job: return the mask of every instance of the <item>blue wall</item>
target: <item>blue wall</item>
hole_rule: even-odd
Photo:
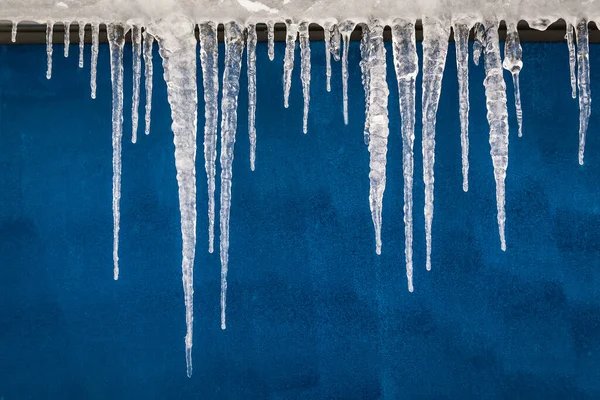
[[[185,376],[184,342],[185,328],[180,263],[181,244],[170,115],[157,51],[152,134],[130,144],[131,54],[126,47],[126,90],[121,237],[121,278],[115,283],[112,278],[110,82],[107,45],[100,50],[98,100],[89,99],[89,47],[84,71],[77,68],[75,45],[70,59],[63,59],[61,46],[55,46],[54,79],[46,81],[44,46],[0,46],[0,399],[335,399],[600,398],[600,140],[600,112],[592,111],[585,166],[577,164],[578,102],[570,98],[567,44],[523,44],[525,64],[521,77],[525,136],[518,140],[509,74],[510,156],[507,181],[507,253],[500,251],[481,67],[470,66],[471,105],[470,124],[470,192],[462,192],[457,88],[454,46],[450,46],[438,116],[432,272],[425,271],[420,123],[416,126],[415,205],[415,293],[407,292],[404,262],[400,120],[395,76],[388,46],[390,133],[386,192],[384,201],[383,254],[376,257],[368,199],[368,153],[362,139],[364,111],[357,42],[350,50],[350,125],[343,126],[340,63],[333,63],[332,92],[326,93],[323,43],[313,43],[312,93],[308,136],[302,134],[302,96],[297,52],[289,110],[283,108],[282,79],[283,43],[276,46],[276,61],[268,62],[266,43],[258,44],[257,171],[249,171],[246,78],[243,70],[234,171],[227,331],[221,331],[219,321],[219,255],[207,253],[206,185],[201,150],[198,159],[198,242],[195,275],[194,376]],[[600,94],[600,48],[591,46],[592,93]],[[200,133],[204,123],[200,98]]]

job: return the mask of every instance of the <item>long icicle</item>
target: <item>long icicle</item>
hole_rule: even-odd
[[[255,124],[256,106],[256,54],[257,36],[255,24],[249,24],[247,28],[247,66],[248,88],[248,124],[250,148],[250,167],[253,172],[255,169],[256,147],[256,128]]]
[[[567,41],[569,53],[570,80],[572,92],[572,97],[574,100],[577,96],[577,90],[576,67],[576,54],[574,40],[574,28],[571,23],[567,23],[566,31],[566,35],[565,37]]]
[[[99,23],[94,22],[91,24],[92,32],[92,38],[91,61],[91,84],[90,82],[91,90],[91,98],[94,99],[96,98],[96,93],[97,85],[96,81],[97,69],[98,56],[99,42]]]
[[[350,36],[356,25],[353,21],[345,21],[339,26],[339,30],[343,40],[342,72],[343,96],[343,110],[344,122],[347,126],[348,122],[348,79],[349,75],[348,68],[348,61],[350,41]]]
[[[219,88],[217,24],[213,22],[200,23],[200,56],[203,80],[203,88],[205,107],[204,146],[204,157],[208,188],[208,217],[209,225],[208,229],[209,243],[209,252],[213,253],[214,247],[215,203],[215,186],[217,143],[218,115],[218,94]]]
[[[274,61],[274,21],[270,20],[266,22],[267,27],[268,45],[268,56],[270,61]]]
[[[386,51],[383,40],[383,22],[374,19],[369,25],[369,54],[370,92],[368,100],[370,104],[369,124],[370,128],[370,138],[368,149],[370,156],[370,170],[369,174],[370,186],[369,203],[376,235],[376,253],[381,254],[382,243],[381,238],[382,216],[383,197],[386,184],[386,165],[387,145],[389,132],[388,121],[388,99],[389,91],[386,79]]]
[[[398,82],[399,100],[400,111],[402,123],[403,165],[404,187],[404,211],[406,271],[409,291],[413,292],[413,189],[415,121],[416,78],[419,72],[414,22],[396,19],[392,26],[392,36],[395,71]]]
[[[65,58],[69,57],[70,37],[70,25],[71,23],[65,20],[64,25],[64,49],[63,53]]]
[[[292,73],[294,65],[294,56],[298,26],[291,20],[286,20],[286,45],[284,59],[284,75],[283,79],[284,89],[284,107],[289,108],[289,96],[291,87]]]
[[[577,24],[576,40],[577,44],[577,64],[580,114],[579,129],[579,164],[583,166],[584,160],[584,154],[586,137],[591,110],[590,66],[589,63],[589,41],[588,22],[584,19]]]
[[[118,254],[119,242],[120,216],[121,178],[122,165],[121,161],[123,118],[123,50],[125,38],[125,31],[123,26],[115,24],[109,24],[107,29],[110,51],[111,81],[112,83],[112,137],[113,159],[113,204],[113,249],[114,279],[117,280],[119,276],[119,258]]]
[[[46,28],[46,43],[47,63],[47,67],[46,78],[51,80],[52,72],[52,65],[53,43],[53,22],[48,20]]]
[[[427,19],[423,20],[423,69],[422,84],[423,88],[422,95],[422,142],[423,164],[423,175],[425,187],[425,204],[424,208],[426,241],[426,269],[431,271],[432,233],[432,226],[434,207],[434,177],[436,117],[440,95],[449,39],[449,27],[441,21]]]
[[[196,241],[196,173],[195,169],[196,153],[197,115],[196,50],[197,43],[194,30],[195,25],[184,17],[172,17],[164,20],[156,27],[160,53],[163,60],[164,78],[167,85],[167,94],[171,110],[172,130],[174,135],[175,155],[181,219],[182,245],[182,277],[186,315],[186,328],[185,345],[187,376],[192,377],[193,316],[193,275]],[[162,30],[169,33],[165,35],[161,34]]]
[[[241,63],[244,46],[243,34],[240,26],[233,22],[225,23],[225,68],[223,76],[221,134],[221,152],[220,156],[221,174],[220,221],[220,247],[221,269],[221,328],[226,330],[226,307],[227,279],[229,255],[229,224],[231,201],[232,177],[232,168],[234,153],[235,136],[237,125],[237,105],[239,90],[239,80],[241,68]]]
[[[12,23],[11,38],[11,42],[14,43],[16,42],[17,34],[17,27],[18,23],[17,21],[13,21]]]
[[[79,68],[83,68],[84,66],[84,55],[85,33],[85,22],[81,21],[78,24],[79,44],[78,42],[79,48],[79,57],[78,64]]]
[[[309,23],[305,21],[302,21],[299,26],[300,56],[301,54],[301,77],[303,92],[303,133],[306,134],[308,129],[308,118],[310,99],[311,62],[311,56],[309,36]]]
[[[493,163],[496,188],[497,216],[501,246],[502,251],[506,251],[505,230],[505,180],[508,163],[508,119],[506,89],[506,85],[503,78],[503,72],[499,46],[498,25],[497,21],[486,21],[485,26],[485,34],[486,38],[484,56],[486,77],[484,81],[487,111],[487,117],[490,128],[489,138],[491,159]]]
[[[145,30],[143,33],[143,47],[144,69],[146,101],[145,108],[145,135],[149,135],[150,131],[152,102],[153,80],[153,49],[154,37]]]
[[[138,124],[139,118],[140,87],[141,77],[141,26],[134,25],[131,30],[132,52],[133,87],[132,90],[132,143],[136,143],[137,139]]]
[[[505,42],[504,53],[503,68],[511,72],[514,86],[514,92],[516,113],[518,125],[518,136],[522,138],[522,113],[520,93],[519,75],[523,65],[522,58],[522,48],[520,44],[519,34],[517,30],[516,23],[510,22],[507,25],[507,34]]]
[[[361,79],[365,95],[365,122],[363,136],[365,145],[369,145],[369,100],[368,102],[370,91],[370,74],[369,67],[370,69],[369,46],[369,29],[368,24],[361,24],[362,35],[360,45],[361,60],[359,65],[361,69]]]
[[[469,151],[469,138],[468,136],[469,122],[468,118],[470,105],[469,104],[468,58],[468,46],[469,28],[466,24],[458,23],[453,25],[454,36],[456,51],[456,58],[459,93],[459,106],[460,114],[461,136],[462,167],[463,183],[463,191],[468,192],[468,181],[469,161],[468,157]]]
[[[326,22],[323,27],[324,31],[325,54],[326,70],[326,88],[329,93],[331,90],[331,23]]]

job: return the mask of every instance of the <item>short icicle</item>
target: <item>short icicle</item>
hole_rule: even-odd
[[[85,34],[85,22],[79,21],[81,22],[78,22],[79,48],[79,57],[78,64],[79,68],[83,68],[84,66],[84,56]]]
[[[200,57],[203,80],[203,88],[205,108],[204,143],[204,153],[205,169],[207,178],[208,194],[208,220],[209,252],[214,253],[215,198],[215,187],[218,121],[218,96],[219,86],[217,26],[216,22],[206,22],[199,25],[200,37]]]
[[[132,143],[136,143],[137,139],[138,124],[139,118],[140,87],[141,77],[141,26],[134,25],[131,30],[132,52],[133,87],[132,92],[132,112],[131,116],[132,120]]]
[[[469,114],[469,92],[468,69],[468,46],[469,28],[466,24],[460,23],[453,24],[454,37],[456,50],[456,58],[459,93],[459,102],[461,133],[462,168],[463,182],[463,191],[468,192],[468,181],[469,161],[468,157],[469,151],[469,139],[468,134],[469,122],[468,118]]]
[[[353,21],[346,21],[339,25],[339,30],[343,40],[342,72],[343,96],[343,110],[344,122],[347,126],[348,122],[348,79],[349,75],[348,66],[348,60],[350,41],[350,36],[356,25]]]
[[[370,73],[369,69],[370,65],[369,52],[369,31],[368,24],[361,24],[362,38],[361,36],[360,49],[361,59],[360,63],[361,73],[361,79],[365,95],[365,121],[363,137],[365,145],[369,145],[369,105],[370,83]]]
[[[255,170],[256,146],[256,128],[255,124],[256,106],[256,51],[257,39],[256,28],[254,24],[249,24],[247,27],[247,66],[248,88],[248,124],[250,148],[250,167],[253,172]]]
[[[46,78],[51,80],[52,72],[52,65],[53,43],[53,27],[54,23],[48,20],[46,28],[46,43],[47,63],[47,67]]]
[[[500,54],[498,30],[498,21],[486,21],[485,26],[485,34],[486,38],[484,54],[485,69],[486,77],[484,81],[487,111],[487,117],[490,129],[489,138],[491,156],[493,164],[496,187],[497,217],[502,251],[506,251],[505,230],[505,180],[508,163],[508,120],[506,86],[503,77],[502,61]]]
[[[90,69],[91,81],[90,85],[91,87],[91,98],[94,99],[96,98],[97,83],[96,82],[98,56],[99,46],[99,23],[94,22],[91,24],[92,32],[92,38],[91,61],[91,65]]]
[[[66,21],[62,24],[64,24],[64,56],[66,59],[69,55],[70,39],[70,26],[71,22]]]
[[[323,27],[324,33],[325,52],[326,72],[326,88],[329,93],[331,90],[331,24],[326,22]]]
[[[395,68],[398,84],[400,112],[402,123],[403,166],[404,186],[404,210],[406,271],[409,291],[413,293],[413,190],[415,121],[416,79],[419,71],[414,22],[397,19],[392,24],[392,42]]]
[[[242,28],[234,22],[225,23],[225,68],[223,76],[221,128],[221,152],[220,156],[221,174],[220,217],[220,247],[221,269],[221,328],[226,330],[226,307],[227,279],[229,256],[229,225],[231,201],[232,179],[232,170],[237,122],[237,106],[239,90],[239,81],[244,43]]]
[[[286,20],[286,45],[284,57],[284,75],[283,79],[284,89],[284,107],[289,108],[289,96],[291,87],[292,73],[294,65],[294,55],[298,30],[298,26],[291,20]]]
[[[338,24],[333,24],[330,28],[330,52],[332,56],[335,61],[340,61],[341,39],[339,28]]]
[[[150,131],[152,102],[153,80],[153,49],[154,37],[146,31],[143,31],[143,47],[144,69],[146,102],[145,107],[145,135],[149,135]]]
[[[17,21],[13,21],[12,23],[11,38],[11,42],[14,43],[16,42],[17,34],[17,27],[18,23]]]
[[[268,47],[268,56],[270,61],[274,61],[274,21],[270,20],[266,22],[267,27]]]
[[[112,204],[113,210],[113,252],[114,280],[118,280],[119,276],[119,258],[118,254],[119,242],[120,216],[121,178],[122,164],[121,160],[123,125],[123,50],[125,39],[125,28],[121,25],[113,24],[109,24],[107,28],[107,32],[109,43],[112,90],[112,137],[113,159],[113,200]]]
[[[434,209],[434,178],[436,117],[441,90],[443,73],[447,54],[449,34],[449,26],[444,22],[425,18],[423,22],[423,56],[422,95],[422,143],[423,165],[423,175],[425,187],[425,204],[424,208],[426,243],[426,269],[431,271],[432,233],[432,225]]]
[[[510,22],[507,25],[507,34],[504,49],[504,53],[503,68],[510,72],[511,72],[514,86],[514,92],[516,113],[518,125],[518,136],[522,138],[522,113],[520,93],[519,75],[523,65],[522,58],[522,49],[517,28],[516,23]]]
[[[485,45],[485,27],[479,22],[474,25],[474,31],[473,54],[473,60],[475,65],[479,65],[480,56],[481,56],[483,48]]]
[[[381,238],[383,197],[386,185],[386,166],[387,146],[389,133],[387,108],[389,91],[386,79],[386,51],[383,39],[383,22],[379,20],[374,20],[369,23],[369,72],[370,76],[369,113],[370,139],[368,149],[370,154],[369,171],[370,189],[369,200],[376,239],[376,253],[381,254],[382,243]]]
[[[164,79],[167,85],[167,93],[171,111],[172,123],[171,127],[174,135],[175,155],[181,219],[182,245],[182,277],[186,315],[185,352],[188,378],[192,376],[193,312],[193,275],[196,241],[196,177],[195,164],[196,158],[197,112],[198,98],[196,76],[196,49],[195,24],[184,17],[173,16],[162,20],[157,25],[148,27],[158,40],[160,52],[163,61]]]
[[[589,41],[588,22],[584,19],[577,24],[576,40],[577,46],[577,77],[579,93],[579,105],[580,109],[579,128],[579,152],[578,156],[580,165],[584,164],[584,154],[586,138],[589,120],[591,113],[591,100],[590,75],[589,52]]]
[[[306,134],[308,129],[308,118],[310,99],[311,62],[311,54],[309,36],[309,22],[304,21],[299,24],[299,38],[300,44],[301,66],[301,77],[303,92],[303,133]]]
[[[577,96],[577,90],[576,67],[576,53],[574,41],[574,28],[571,23],[567,23],[566,31],[566,35],[565,37],[567,41],[569,53],[570,80],[572,92],[572,97],[574,100]]]

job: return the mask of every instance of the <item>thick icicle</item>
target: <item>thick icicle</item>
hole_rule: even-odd
[[[506,87],[503,77],[502,63],[500,54],[498,30],[498,23],[494,21],[486,21],[485,30],[486,41],[484,55],[486,77],[484,81],[487,111],[487,117],[490,128],[489,141],[496,185],[497,217],[502,251],[506,251],[505,232],[505,180],[508,163],[508,115],[507,108]]]
[[[284,59],[284,75],[283,79],[284,89],[284,107],[289,108],[289,95],[291,87],[291,80],[294,63],[294,55],[298,30],[298,26],[290,20],[286,20],[286,45]]]
[[[65,23],[64,21],[64,56],[66,59],[69,55],[70,39],[70,22],[66,21]]]
[[[370,64],[369,53],[369,29],[367,24],[361,24],[361,28],[362,34],[360,46],[361,59],[360,63],[361,73],[361,79],[365,95],[365,115],[364,138],[364,142],[367,146],[369,143],[369,104],[370,82],[370,75],[369,68]]]
[[[586,136],[589,120],[591,113],[591,100],[590,77],[588,24],[586,20],[581,20],[577,25],[576,39],[577,45],[577,64],[580,114],[579,133],[579,164],[583,166],[584,160],[584,155]]]
[[[425,204],[424,208],[426,241],[426,270],[431,270],[432,232],[432,226],[434,207],[434,177],[436,117],[440,95],[448,45],[449,31],[448,25],[440,21],[426,19],[423,22],[423,56],[422,95],[422,142],[423,164],[423,175],[425,187]]]
[[[392,26],[392,35],[394,62],[398,85],[400,111],[402,123],[403,163],[404,189],[404,210],[406,270],[409,291],[413,292],[413,253],[412,249],[413,239],[413,206],[414,142],[416,83],[416,78],[418,74],[418,56],[416,50],[416,41],[414,23],[396,19]]]
[[[387,108],[389,91],[386,79],[386,51],[383,40],[383,22],[374,19],[369,25],[369,68],[370,80],[369,107],[370,111],[369,115],[370,137],[368,148],[370,155],[370,171],[369,175],[370,183],[370,192],[369,196],[370,208],[376,236],[376,253],[381,254],[382,203],[386,184],[386,159],[389,130],[388,123],[388,112]]]
[[[339,26],[339,30],[343,40],[342,72],[343,96],[343,108],[344,122],[347,126],[348,122],[348,60],[350,40],[350,36],[356,25],[353,21],[345,21]]]
[[[121,178],[122,163],[121,162],[122,138],[123,116],[123,50],[125,38],[125,31],[122,25],[108,24],[107,31],[110,49],[111,83],[112,81],[112,137],[113,159],[113,220],[114,224],[113,247],[114,279],[117,280],[119,276],[118,252],[119,242],[120,216]]]
[[[195,174],[197,117],[196,49],[195,25],[183,17],[172,17],[164,20],[155,28],[163,63],[164,75],[171,112],[175,151],[175,161],[179,191],[179,202],[181,218],[182,244],[182,277],[186,315],[186,334],[185,338],[187,373],[188,378],[192,375],[193,313],[193,274],[196,240],[196,178]]]
[[[257,38],[255,24],[249,24],[247,30],[247,65],[248,87],[248,121],[249,131],[250,153],[250,167],[253,172],[255,169],[256,137],[255,117],[256,111],[256,50]]]
[[[46,28],[46,41],[47,63],[47,67],[46,78],[51,80],[52,72],[52,64],[53,42],[53,22],[48,20]]]
[[[299,26],[300,56],[301,54],[301,78],[303,90],[304,107],[303,110],[303,133],[306,134],[308,125],[308,117],[310,98],[311,63],[311,55],[309,37],[309,22],[302,21]]]
[[[572,92],[572,97],[574,100],[577,96],[577,82],[575,68],[576,70],[576,57],[575,50],[574,37],[573,33],[574,29],[573,25],[571,23],[567,23],[566,34],[565,38],[567,39],[568,48],[569,52],[570,80]]]
[[[268,47],[268,56],[270,61],[274,61],[274,21],[269,20],[266,24],[267,25]]]
[[[154,37],[145,30],[143,33],[143,51],[144,65],[145,87],[146,98],[145,113],[145,134],[149,136],[150,130],[152,101],[153,79],[153,55],[152,53],[153,49]]]
[[[473,49],[473,60],[475,65],[479,65],[480,56],[485,45],[485,27],[480,23],[476,23],[473,29],[475,34],[474,38]]]
[[[523,65],[522,60],[522,49],[516,25],[516,23],[507,23],[507,34],[505,42],[504,53],[503,68],[511,72],[514,86],[514,90],[516,113],[518,125],[518,136],[522,138],[522,112],[520,94],[519,75]]]
[[[469,104],[468,62],[468,47],[469,27],[463,23],[458,23],[453,26],[456,54],[457,71],[459,91],[459,100],[461,135],[462,167],[463,183],[463,191],[468,192],[468,181],[469,159],[468,161],[469,145],[468,131],[469,123],[468,118],[470,105]]]
[[[326,87],[328,92],[332,91],[331,90],[331,29],[331,23],[325,23],[323,28],[324,30],[325,53],[326,71],[326,82],[327,86]]]
[[[92,38],[91,61],[91,98],[94,99],[96,98],[96,91],[97,87],[96,83],[97,67],[98,58],[99,40],[99,23],[95,22],[91,23],[92,33]]]
[[[17,32],[17,27],[18,23],[17,21],[13,21],[12,24],[11,36],[11,40],[14,44],[16,42]]]
[[[83,68],[84,66],[84,55],[85,33],[85,25],[86,25],[83,21],[78,22],[79,45],[79,68]]]
[[[220,247],[221,269],[221,328],[226,330],[226,305],[229,239],[229,224],[231,201],[232,179],[232,168],[234,153],[235,136],[237,125],[237,106],[239,90],[239,81],[244,44],[242,30],[238,24],[231,22],[225,25],[225,67],[223,78],[221,128],[221,152],[220,156],[221,174],[220,217]],[[290,25],[288,25],[288,34],[290,31]]]
[[[219,89],[218,74],[218,57],[217,24],[213,22],[200,24],[200,56],[203,80],[203,88],[205,107],[204,148],[204,157],[208,188],[209,252],[213,254],[214,248],[215,201],[215,185],[217,145],[218,113],[218,93]]]
[[[138,124],[139,118],[140,85],[141,77],[141,27],[134,25],[131,30],[132,50],[133,90],[132,88],[132,143],[136,143],[137,139]]]

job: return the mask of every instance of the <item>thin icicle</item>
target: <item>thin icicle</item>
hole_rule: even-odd
[[[460,114],[461,136],[462,165],[463,185],[463,191],[468,192],[468,182],[469,160],[468,161],[469,145],[468,128],[469,123],[468,118],[470,105],[469,104],[468,62],[468,47],[469,27],[461,23],[453,25],[454,36],[456,51],[456,58],[459,93],[459,106]]]
[[[392,29],[393,52],[395,69],[398,82],[399,101],[402,124],[403,164],[404,188],[404,211],[406,271],[409,291],[413,292],[413,186],[414,164],[414,142],[416,83],[416,78],[418,74],[418,56],[416,50],[416,43],[415,30],[413,22],[396,19],[393,24]]]
[[[267,25],[268,47],[268,56],[270,61],[274,61],[274,21],[269,20],[266,24]]]
[[[153,55],[152,53],[153,49],[154,37],[145,30],[143,33],[143,51],[144,65],[145,87],[146,96],[145,115],[145,134],[149,136],[150,130],[152,101],[153,79]]]
[[[46,78],[51,80],[52,72],[52,64],[53,42],[53,22],[48,20],[46,30],[46,41],[47,63],[47,67]]]
[[[96,98],[96,90],[97,86],[96,82],[97,68],[98,55],[99,41],[99,23],[94,22],[91,24],[92,32],[91,69],[91,98],[94,99]]]
[[[340,61],[341,39],[339,28],[337,24],[333,24],[330,29],[331,29],[330,42],[330,51],[335,61]]]
[[[291,80],[294,63],[294,55],[298,30],[298,26],[290,20],[286,20],[286,45],[284,59],[284,76],[283,80],[284,88],[284,107],[289,108],[289,97],[291,86]]]
[[[234,153],[235,136],[237,125],[237,106],[239,90],[239,81],[244,43],[241,27],[233,22],[225,24],[225,68],[223,76],[221,134],[221,152],[220,156],[221,174],[220,221],[220,247],[221,269],[221,328],[226,330],[226,304],[229,240],[229,224],[231,201],[232,177],[232,168]]]
[[[423,164],[423,175],[425,187],[425,204],[424,208],[426,241],[426,269],[431,270],[432,232],[432,226],[434,207],[434,177],[436,117],[441,90],[442,81],[448,46],[449,26],[441,21],[427,19],[423,20],[423,57],[422,96],[422,142]]]
[[[370,64],[369,53],[369,29],[367,24],[361,24],[361,28],[362,34],[360,46],[361,59],[360,63],[361,73],[361,79],[365,95],[365,114],[364,137],[365,146],[369,144],[369,104],[370,82],[370,73],[369,68]]]
[[[248,123],[249,131],[250,153],[250,167],[253,172],[255,170],[256,136],[255,116],[256,112],[256,51],[257,39],[256,28],[254,24],[249,24],[247,28],[247,65],[248,87]]]
[[[348,60],[350,40],[350,36],[356,25],[353,21],[345,21],[339,26],[339,30],[343,40],[344,45],[343,48],[342,69],[343,97],[343,108],[344,122],[347,126],[348,122]]]
[[[370,171],[369,175],[370,185],[369,201],[376,238],[376,253],[381,255],[381,237],[383,197],[386,184],[386,159],[389,130],[388,123],[388,99],[389,91],[386,79],[386,51],[383,40],[383,22],[374,19],[369,25],[369,71],[370,75],[369,114],[370,138],[368,149],[370,156]]]
[[[85,33],[85,23],[81,21],[78,23],[79,45],[79,68],[83,68],[84,66],[84,55]]]
[[[195,164],[196,158],[197,112],[196,49],[197,43],[194,30],[195,26],[186,17],[172,17],[164,20],[156,26],[160,52],[163,60],[164,75],[171,112],[172,123],[171,127],[174,135],[175,155],[181,219],[182,245],[182,277],[186,315],[186,328],[185,345],[187,376],[192,377],[193,316],[193,274],[196,240],[196,179]]]
[[[17,21],[13,21],[12,24],[11,36],[11,40],[14,44],[16,42],[17,32],[17,27],[18,23]]]
[[[503,68],[511,72],[514,86],[514,90],[516,113],[518,125],[518,136],[522,138],[522,112],[520,94],[519,75],[523,65],[522,58],[522,49],[516,25],[516,23],[507,23],[507,34],[505,42],[504,53]]]
[[[219,89],[218,74],[218,57],[217,24],[213,22],[200,24],[200,56],[203,80],[203,88],[205,107],[204,148],[204,157],[208,188],[209,252],[213,254],[214,248],[215,201],[215,186],[217,143],[218,115],[218,93]]]
[[[574,28],[571,23],[567,23],[566,36],[569,52],[570,79],[571,86],[572,92],[572,97],[574,100],[577,96],[577,91],[576,66],[576,59],[574,39]]]
[[[311,61],[311,56],[309,36],[309,22],[304,21],[299,24],[299,34],[301,58],[301,78],[303,90],[304,107],[303,110],[303,133],[306,134],[308,125],[308,116],[310,100]]]
[[[473,49],[473,60],[475,65],[479,65],[479,62],[482,51],[485,46],[485,27],[480,23],[476,23],[473,29],[475,34],[474,38]]]
[[[326,82],[327,86],[326,87],[328,92],[332,91],[331,90],[331,29],[331,23],[325,23],[323,28],[324,30],[325,53],[326,71]]]
[[[70,22],[64,22],[64,56],[66,59],[69,55],[70,39]]]
[[[508,120],[506,86],[503,77],[502,63],[500,54],[498,30],[498,23],[494,21],[486,21],[485,28],[486,43],[484,57],[486,77],[484,81],[487,111],[487,117],[490,128],[489,141],[496,185],[497,217],[502,251],[506,251],[505,230],[505,180],[508,163]]]
[[[122,25],[108,24],[107,31],[110,49],[111,83],[112,81],[112,137],[113,159],[113,220],[114,224],[113,247],[114,279],[117,280],[119,276],[119,258],[118,254],[119,242],[120,216],[121,178],[122,163],[121,162],[122,138],[123,114],[123,50],[125,38],[125,31]]]
[[[579,164],[583,166],[584,160],[584,154],[586,137],[591,110],[590,66],[589,63],[589,41],[588,24],[587,20],[581,20],[577,25],[576,39],[577,45],[577,64],[579,96],[580,115],[579,132]]]
[[[133,89],[132,92],[132,143],[136,143],[137,139],[138,124],[139,118],[140,87],[141,75],[141,27],[134,25],[131,30],[132,50]]]

